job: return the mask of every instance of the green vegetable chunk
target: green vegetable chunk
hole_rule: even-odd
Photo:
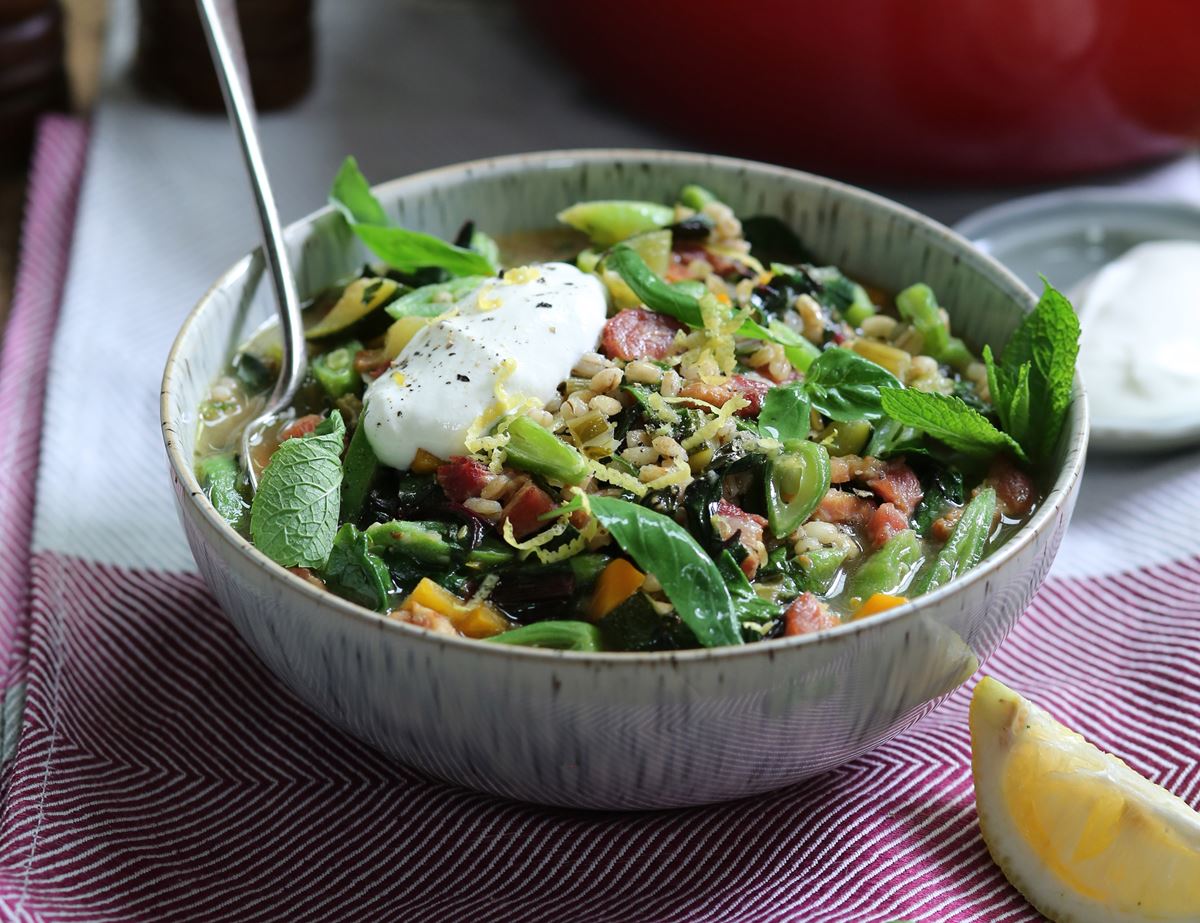
[[[343,163],[331,187],[330,202],[341,213],[360,240],[386,263],[403,272],[411,272],[428,267],[439,267],[456,276],[476,275],[491,276],[498,270],[485,256],[474,250],[453,245],[429,234],[391,226],[385,211],[372,193],[354,158],[348,157]]]
[[[410,521],[391,521],[371,524],[366,531],[372,549],[378,551],[398,551],[415,560],[430,564],[446,565],[450,563],[455,547],[444,537],[442,524],[434,522]]]
[[[677,616],[665,616],[659,613],[650,599],[644,593],[636,592],[595,623],[606,649],[631,652],[644,652],[696,647],[696,638]]]
[[[849,422],[864,420],[879,420],[886,412],[881,403],[881,389],[901,388],[900,382],[890,371],[848,349],[834,348],[825,351],[808,367],[805,379],[805,388],[814,407],[825,416],[833,420]]]
[[[1021,446],[1008,434],[999,430],[981,414],[969,407],[959,398],[942,394],[921,392],[913,389],[885,388],[880,393],[883,411],[894,420],[922,431],[961,452],[977,456],[990,454],[1007,449],[1024,461],[1028,458]]]
[[[514,629],[483,639],[485,643],[492,643],[584,652],[596,652],[602,650],[601,636],[597,627],[587,622],[563,620],[551,620],[538,622]]]
[[[497,267],[502,266],[499,245],[491,236],[480,230],[476,229],[471,234],[469,247],[483,256],[488,262]]]
[[[518,416],[508,424],[510,439],[506,446],[507,462],[516,468],[560,481],[567,484],[579,484],[588,477],[589,469],[586,460],[576,449],[561,440],[527,416]]]
[[[608,267],[617,273],[641,301],[652,310],[665,314],[693,327],[703,327],[703,319],[699,300],[681,289],[668,284],[652,271],[638,253],[627,245],[622,244],[613,248],[606,259]]]
[[[828,454],[823,446],[806,440],[794,440],[785,444],[786,451],[769,462],[766,480],[766,504],[769,523],[774,535],[787,536],[808,518],[829,489],[831,481],[831,468]]]
[[[849,577],[846,592],[849,598],[864,601],[876,593],[895,594],[904,590],[923,558],[919,538],[913,530],[905,529],[892,536],[882,548],[872,554],[862,566]]]
[[[351,341],[338,348],[316,357],[311,364],[312,373],[329,397],[335,400],[349,393],[358,391],[362,386],[362,377],[354,368],[355,355],[363,348],[359,341]]]
[[[674,219],[674,208],[656,203],[622,200],[599,200],[579,203],[557,214],[558,220],[586,234],[598,247],[608,247],[635,235],[670,225]]]
[[[206,495],[220,516],[236,529],[241,529],[248,506],[238,489],[240,471],[236,457],[232,453],[201,458],[196,465],[196,475]]]
[[[690,184],[683,187],[679,196],[679,202],[685,206],[696,211],[701,211],[706,205],[719,201],[714,193],[703,187],[696,184]]]
[[[407,316],[436,317],[448,311],[453,302],[457,301],[487,281],[490,277],[480,276],[464,276],[444,282],[423,286],[407,293],[385,307],[388,314],[397,319]]]
[[[340,520],[345,521],[356,521],[360,514],[378,467],[378,460],[370,444],[362,414],[358,425],[355,429],[347,449],[343,463],[343,481],[341,495]]]
[[[279,445],[263,473],[251,507],[251,538],[258,549],[280,565],[321,568],[328,559],[337,529],[342,477],[341,457],[344,444],[345,427],[339,412],[335,410],[312,434],[287,440]]]
[[[876,309],[864,288],[847,277],[835,266],[809,267],[808,275],[821,286],[820,290],[817,294],[817,298],[820,303],[839,312],[844,320],[852,326],[858,327],[865,318],[876,313]]]
[[[754,335],[755,338],[777,343],[783,346],[786,357],[793,367],[802,372],[807,372],[815,360],[823,354],[821,349],[781,321],[772,320],[764,333],[760,326],[758,331],[748,332],[745,325],[738,331],[738,335]]]
[[[949,341],[949,332],[947,324],[943,319],[935,295],[930,287],[922,283],[918,283],[907,288],[898,293],[895,299],[897,308],[902,317],[910,321],[923,336],[924,352],[940,361]]]
[[[625,552],[629,554],[643,571],[654,574],[682,620],[694,633],[703,647],[742,644],[739,620],[731,593],[717,567],[692,536],[672,519],[632,503],[614,498],[594,497],[589,500],[592,512]]]
[[[818,595],[823,595],[829,592],[847,555],[846,549],[822,547],[805,552],[797,557],[797,562],[806,574],[806,589]]]
[[[327,585],[337,594],[366,607],[382,611],[388,609],[388,597],[392,587],[391,573],[385,562],[370,551],[370,545],[367,535],[361,532],[351,523],[346,523],[336,533],[331,551],[322,573]]]
[[[996,491],[990,487],[978,493],[963,510],[962,514],[951,535],[930,566],[920,574],[914,584],[914,595],[928,593],[940,587],[974,567],[981,559],[991,533],[997,502]]]

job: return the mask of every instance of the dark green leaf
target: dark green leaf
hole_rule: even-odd
[[[738,615],[730,591],[713,561],[686,530],[668,517],[645,509],[633,503],[613,498],[593,497],[590,501],[591,511],[621,547],[643,570],[656,576],[680,617],[692,630],[701,644],[706,647],[742,643]]]
[[[802,383],[795,382],[773,388],[767,392],[762,409],[758,417],[759,427],[763,434],[779,440],[807,439],[810,429],[810,402]]]
[[[640,300],[651,310],[670,316],[692,327],[703,327],[703,318],[699,300],[684,291],[666,283],[651,269],[633,248],[625,244],[619,244],[612,249],[606,258],[606,265],[620,276]]]
[[[829,419],[847,422],[859,420],[876,420],[885,415],[880,403],[880,389],[901,388],[900,382],[889,371],[847,349],[836,348],[827,350],[811,363],[805,377],[805,387],[813,406]]]
[[[485,256],[474,250],[455,246],[429,234],[391,226],[387,216],[352,157],[348,157],[343,163],[331,188],[330,201],[341,213],[360,240],[389,265],[402,272],[411,272],[428,267],[439,267],[454,275],[493,275],[498,269]]]
[[[341,454],[343,450],[345,429],[340,413],[335,411],[310,435],[286,440],[276,449],[263,473],[251,507],[251,534],[255,547],[282,566],[322,567],[328,558],[337,528],[342,478]]]
[[[370,544],[366,534],[361,532],[352,523],[346,523],[338,531],[322,574],[331,591],[365,607],[383,611],[388,607],[388,596],[392,587],[390,570],[384,561],[370,551]]]
[[[330,203],[341,212],[350,225],[359,224],[387,226],[390,222],[382,206],[371,191],[369,184],[360,170],[354,157],[349,155],[343,162],[333,182],[330,194]]]
[[[385,263],[403,272],[412,272],[425,267],[439,267],[456,276],[491,276],[497,269],[482,255],[472,250],[458,247],[429,234],[397,227],[382,227],[364,224],[353,224],[352,228],[360,239]]]
[[[1009,435],[999,430],[983,416],[955,397],[900,388],[885,388],[880,393],[883,412],[896,421],[920,430],[961,452],[974,455],[989,454],[1008,449],[1021,459],[1026,460],[1025,452]]]
[[[727,586],[734,603],[739,623],[750,622],[761,625],[780,617],[783,611],[782,607],[759,596],[730,551],[725,550],[718,559],[717,567]]]

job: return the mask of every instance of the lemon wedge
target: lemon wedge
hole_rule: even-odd
[[[1181,800],[1142,777],[1115,756],[1104,753],[1031,702],[987,676],[976,686],[970,708],[973,772],[980,827],[990,853],[1010,881],[1045,915],[1058,923],[1142,923],[1146,921],[1200,921],[1200,815]]]

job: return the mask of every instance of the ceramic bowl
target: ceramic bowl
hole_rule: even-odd
[[[973,572],[911,605],[814,635],[720,649],[653,654],[584,654],[492,645],[437,635],[375,614],[313,587],[267,559],[223,522],[202,492],[191,470],[199,404],[239,343],[272,313],[258,253],[243,258],[217,281],[186,320],[167,362],[162,391],[162,422],[178,509],[199,569],[219,603],[252,649],[297,695],[331,723],[431,776],[487,793],[549,805],[609,809],[652,809],[715,802],[782,787],[846,762],[902,732],[954,691],[996,649],[1026,607],[1053,560],[1076,497],[1087,437],[1083,390],[1079,385],[1046,482],[1047,497],[1030,522]],[[885,199],[813,175],[741,160],[678,153],[599,149],[522,155],[452,166],[383,184],[375,191],[392,217],[407,226],[449,237],[468,216],[492,234],[551,226],[557,210],[584,198],[668,198],[687,182],[703,183],[742,214],[769,212],[788,220],[813,251],[858,277],[893,290],[924,279],[951,309],[954,329],[974,345],[1003,343],[1035,299],[1006,269],[945,228]],[[326,209],[290,226],[287,236],[302,293],[314,293],[355,271],[367,257],[340,219]]]

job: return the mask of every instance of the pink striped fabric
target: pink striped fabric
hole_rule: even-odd
[[[782,920],[872,923],[893,920],[1021,922],[1041,919],[993,866],[977,832],[970,779],[966,689],[896,742],[826,775],[782,792],[734,804],[650,815],[586,814],[506,803],[434,783],[386,761],[312,717],[248,654],[195,575],[123,568],[48,551],[28,553],[28,521],[36,455],[36,426],[0,428],[0,451],[20,461],[5,468],[0,511],[26,525],[4,533],[6,644],[20,627],[28,630],[21,740],[6,776],[0,831],[0,914],[11,920],[393,920],[602,921]],[[1056,714],[1194,804],[1200,795],[1200,559],[1191,559],[1089,579],[1051,579],[987,670],[1038,699]],[[1,407],[36,417],[54,303],[45,293],[57,283],[70,240],[71,195],[82,162],[83,128],[55,121],[43,134],[29,217],[22,290],[0,374]],[[15,398],[17,377],[30,389]]]
[[[0,492],[0,668],[0,690],[11,691],[0,718],[0,762],[5,757],[12,729],[8,720],[15,712],[10,702],[19,700],[24,652],[24,633],[27,627],[28,561],[32,532],[36,478],[46,371],[67,269],[76,203],[87,144],[87,128],[75,120],[50,116],[41,127],[29,193],[13,301],[0,355]]]

